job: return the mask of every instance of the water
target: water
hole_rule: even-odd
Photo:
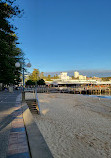
[[[88,95],[86,96],[93,97],[104,98],[111,99],[111,96],[109,95]]]

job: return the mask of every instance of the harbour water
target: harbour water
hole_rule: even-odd
[[[104,94],[100,95],[86,95],[90,97],[95,97],[102,98],[111,99],[111,95],[107,95]]]

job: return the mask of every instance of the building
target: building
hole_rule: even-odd
[[[102,79],[98,77],[95,77],[94,75],[93,79],[95,79],[97,81],[102,81]]]
[[[79,76],[79,72],[75,71],[74,74],[74,78],[78,79],[77,78],[80,80],[86,80],[86,76],[80,75]]]
[[[60,79],[63,80],[69,80],[70,78],[71,77],[67,76],[67,72],[61,72],[59,76]]]
[[[79,72],[75,71],[74,73],[74,77],[77,78],[79,77]]]
[[[28,74],[26,75],[24,75],[25,82],[27,82],[28,79],[29,81],[29,76],[31,75]]]
[[[79,80],[86,80],[86,76],[80,75],[79,76]]]

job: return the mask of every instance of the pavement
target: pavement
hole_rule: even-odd
[[[1,91],[0,94],[0,158],[30,158],[30,154],[28,146],[27,138],[24,124],[23,117],[23,111],[21,101],[21,91],[19,90],[11,93],[7,91]]]
[[[30,111],[26,103],[24,102],[22,102],[21,94],[21,90],[15,90],[15,91],[11,93],[7,91],[1,91],[0,94],[0,158],[53,158],[52,154],[45,140],[36,124]]]

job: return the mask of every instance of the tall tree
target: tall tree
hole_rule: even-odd
[[[31,80],[35,82],[40,79],[39,74],[39,70],[38,69],[34,69],[32,73],[29,78]]]
[[[41,72],[40,74],[40,78],[43,79],[44,77],[44,72]]]
[[[19,81],[20,72],[20,68],[16,69],[15,67],[15,63],[20,60],[22,56],[22,52],[21,51],[17,46],[17,41],[18,39],[16,35],[15,34],[16,27],[15,27],[8,21],[16,16],[17,16],[21,15],[21,11],[19,10],[18,6],[14,5],[14,1],[16,0],[1,0],[0,3],[0,83],[9,84],[13,83],[13,84],[18,82],[16,81]]]
[[[46,80],[49,81],[51,81],[51,75],[49,74]]]

